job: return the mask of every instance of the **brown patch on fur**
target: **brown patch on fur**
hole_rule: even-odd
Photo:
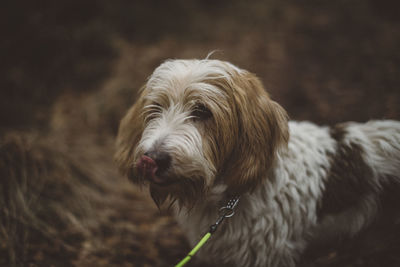
[[[284,109],[278,104],[270,99],[261,82],[256,76],[247,72],[236,75],[232,77],[232,82],[225,80],[218,80],[215,84],[227,92],[232,101],[231,127],[222,129],[223,134],[219,143],[226,145],[231,148],[225,160],[220,173],[230,188],[230,192],[239,194],[254,188],[259,184],[266,175],[273,163],[278,149],[287,146],[289,137],[288,126],[288,116]]]
[[[116,142],[116,148],[115,159],[119,166],[119,169],[122,174],[128,176],[128,178],[137,183],[141,183],[140,176],[135,175],[134,162],[134,152],[138,143],[140,140],[144,127],[144,121],[143,110],[145,102],[144,93],[142,87],[141,93],[136,103],[129,109],[127,113],[121,121],[119,127],[118,134]]]
[[[364,152],[361,146],[355,143],[346,144],[342,141],[346,134],[346,129],[345,124],[340,124],[332,128],[331,132],[331,136],[337,140],[337,144],[338,146],[336,154],[330,156],[331,164],[331,168],[329,171],[326,185],[322,200],[318,209],[318,217],[321,218],[327,214],[336,214],[355,206],[366,196],[371,194],[375,194],[379,191],[380,187],[374,179],[373,176],[373,172],[362,157]]]
[[[347,129],[346,123],[345,123],[336,124],[336,125],[330,129],[330,133],[331,137],[335,139],[336,141],[341,142],[347,133]]]

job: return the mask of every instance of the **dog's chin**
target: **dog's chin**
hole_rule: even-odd
[[[206,187],[203,178],[180,178],[178,179],[170,180],[161,182],[151,181],[149,184],[150,195],[155,203],[159,208],[164,204],[171,205],[175,203],[180,207],[185,207],[190,209],[194,206],[205,197],[206,191]]]

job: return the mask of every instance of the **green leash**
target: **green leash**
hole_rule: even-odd
[[[176,267],[181,267],[185,265],[196,253],[209,239],[213,233],[217,230],[218,226],[222,223],[222,221],[226,218],[232,217],[234,214],[234,209],[238,203],[239,199],[239,196],[237,196],[232,198],[228,201],[227,205],[221,208],[220,207],[219,213],[220,217],[217,220],[213,225],[211,225],[209,230],[196,245],[187,255],[184,259],[182,259],[179,263],[174,266]]]
[[[185,265],[189,260],[190,262],[191,257],[193,257],[198,250],[206,243],[211,236],[211,235],[210,231],[203,236],[203,237],[197,244],[188,254],[185,258],[180,261],[175,267],[181,267]]]

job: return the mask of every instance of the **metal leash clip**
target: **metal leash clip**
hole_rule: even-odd
[[[220,208],[219,211],[219,217],[216,222],[212,225],[211,224],[209,233],[214,233],[225,218],[229,218],[233,216],[235,212],[234,213],[234,209],[237,205],[239,201],[240,196],[235,196],[229,200],[226,206]]]
[[[226,206],[220,208],[219,210],[219,214],[220,216],[224,216],[226,218],[232,217],[234,214],[234,209],[238,203],[239,199],[239,196],[237,196],[229,200]]]

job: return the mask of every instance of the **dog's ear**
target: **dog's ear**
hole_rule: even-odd
[[[245,71],[233,78],[233,91],[238,127],[237,139],[228,162],[229,166],[226,167],[228,171],[224,176],[231,192],[239,194],[252,190],[265,178],[276,157],[277,152],[279,149],[287,147],[289,137],[288,126],[288,117],[286,111],[277,103],[271,100],[264,88],[260,80],[254,75]]]
[[[120,123],[117,137],[116,142],[116,150],[114,158],[118,165],[121,173],[129,178],[134,180],[134,152],[141,138],[144,129],[144,125],[143,110],[145,100],[143,96],[143,87],[139,96],[135,104],[131,107],[123,118]]]

